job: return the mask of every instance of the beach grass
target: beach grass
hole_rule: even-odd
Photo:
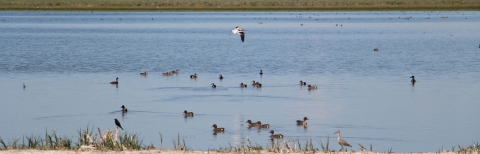
[[[105,130],[101,132],[100,128],[95,129],[87,127],[87,128],[78,130],[78,137],[60,136],[56,131],[52,131],[49,134],[46,130],[44,137],[41,135],[35,135],[23,136],[20,138],[13,137],[7,142],[0,136],[0,150],[51,150],[55,151],[70,150],[83,150],[114,151],[136,151],[157,149],[152,143],[149,145],[144,145],[138,134],[125,132],[123,133],[119,133],[118,128],[114,130]],[[315,147],[311,138],[303,142],[293,139],[288,138],[270,140],[265,149],[258,143],[252,144],[248,138],[237,145],[228,144],[227,146],[216,149],[208,149],[208,152],[227,153],[260,153],[264,152],[283,153],[336,153],[341,151],[337,151],[329,149],[330,144],[329,137],[324,142],[321,138],[319,142],[321,150]],[[436,153],[454,152],[452,153],[467,154],[480,153],[480,144],[477,142],[473,142],[472,144],[463,146],[458,145],[452,147],[451,151],[445,150],[442,148]],[[193,150],[192,148],[188,148],[185,140],[178,134],[177,138],[172,140],[175,149],[163,149],[164,150],[168,150],[183,151],[183,154]],[[392,153],[394,149],[390,148],[385,153]],[[163,138],[160,133],[160,139],[163,143]],[[370,150],[372,153],[372,146],[370,143]],[[75,138],[79,138],[74,144]],[[157,150],[162,150],[161,148]]]
[[[454,0],[117,0],[113,1],[109,0],[5,0],[0,2],[0,9],[3,10],[94,10],[113,11],[117,10],[130,11],[292,11],[297,10],[306,11],[355,10],[480,10],[480,1]]]

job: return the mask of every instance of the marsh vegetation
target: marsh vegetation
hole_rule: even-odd
[[[360,10],[364,9],[368,10],[399,9],[413,10],[422,9],[432,9],[455,10],[461,9],[476,10],[480,10],[480,1],[452,0],[362,0],[358,1],[354,0],[201,0],[197,1],[189,0],[118,0],[114,1],[108,0],[13,0],[9,1],[0,1],[0,9],[42,9],[53,10],[57,9],[62,10],[146,10],[154,11],[171,10],[237,10],[241,11],[268,10],[341,10],[345,9]]]
[[[78,130],[78,137],[61,136],[55,131],[51,131],[51,133],[45,132],[45,135],[37,135],[23,136],[20,138],[13,137],[6,140],[0,137],[0,150],[94,150],[107,151],[111,150],[116,151],[149,150],[155,149],[162,150],[173,150],[186,152],[194,150],[194,146],[188,147],[185,140],[179,133],[177,138],[172,140],[174,147],[173,149],[162,149],[163,145],[163,137],[160,133],[160,145],[158,149],[152,144],[143,144],[143,140],[140,139],[138,134],[123,133],[119,133],[118,128],[114,130],[105,130],[101,132],[100,128],[94,129],[94,127],[89,128]],[[282,139],[271,139],[265,148],[261,144],[253,143],[247,138],[239,144],[233,145],[230,143],[226,143],[226,146],[217,148],[209,148],[207,152],[230,153],[259,153],[263,152],[284,153],[312,153],[319,152],[324,153],[341,152],[331,148],[329,138],[317,140],[309,139],[303,142],[289,137]],[[436,152],[438,153],[453,152],[462,154],[479,153],[480,145],[478,142],[471,145],[459,146],[461,145],[453,146],[451,150],[442,148]],[[393,153],[392,148],[387,151],[379,151],[377,152]],[[371,143],[368,151],[374,152]],[[355,152],[353,148],[348,149],[348,151]]]

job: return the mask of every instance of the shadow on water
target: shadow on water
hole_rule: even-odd
[[[36,120],[50,119],[57,118],[74,117],[80,117],[88,115],[86,114],[78,114],[74,115],[65,115],[49,116],[41,117],[33,118]]]

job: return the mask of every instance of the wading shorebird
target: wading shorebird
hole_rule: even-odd
[[[342,148],[338,151],[342,151],[344,147],[344,146],[351,147],[353,147],[343,139],[341,138],[340,134],[340,130],[336,130],[338,131],[333,134],[338,134],[337,140],[338,142],[341,146]]]

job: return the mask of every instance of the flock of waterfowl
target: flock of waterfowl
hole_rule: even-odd
[[[266,129],[270,128],[270,124],[262,124],[260,120],[254,123],[250,120],[247,120],[248,126],[250,128],[256,127],[259,129],[265,128]],[[336,130],[338,131],[333,134],[337,134],[337,141],[338,143],[342,148],[339,150],[342,151],[344,147],[352,147],[349,143],[344,140],[340,135],[340,130]],[[220,128],[215,124],[212,125],[214,134],[215,135],[220,132],[224,132],[226,128]],[[297,120],[296,123],[298,125],[303,125],[305,128],[308,125],[307,120],[310,120],[306,117],[304,117],[303,120]],[[271,139],[282,138],[285,136],[281,134],[274,134],[274,130],[270,130],[270,137]],[[186,110],[182,113],[186,117],[194,116],[194,112],[189,112]],[[177,68],[177,70],[169,72],[163,73],[163,75],[167,75],[168,76],[174,74],[178,74],[179,70]],[[253,86],[259,88],[263,85],[262,84],[253,80],[252,83]],[[120,123],[117,119],[113,119],[117,127],[121,128],[123,131],[123,129]],[[121,107],[121,112],[124,113],[128,112],[128,110],[123,104]],[[416,83],[416,81],[415,76],[410,76],[412,85]],[[315,86],[308,85],[308,90],[317,89],[317,87]],[[118,84],[119,82],[118,83],[119,78],[117,77],[115,81],[112,81],[109,83],[114,84]],[[192,75],[191,74],[190,78],[194,79],[198,78],[196,73]],[[360,144],[359,143],[359,147],[361,151],[365,151],[366,149]],[[243,88],[247,87],[247,85],[241,82],[240,87]],[[305,81],[300,80],[300,85],[307,85]],[[139,74],[146,77],[147,73],[147,72],[143,72]],[[212,88],[216,88],[216,85],[213,83],[211,84]],[[224,76],[220,75],[219,74],[219,79],[222,80]],[[261,69],[259,75],[263,75],[263,71]],[[23,87],[25,90],[26,86],[25,83],[23,83]]]
[[[247,120],[248,126],[248,128],[253,128],[255,127],[259,129],[268,129],[270,128],[270,124],[264,124],[260,121],[255,122],[255,123],[251,120]],[[352,147],[351,145],[340,136],[340,130],[338,130],[333,134],[337,134],[337,141],[341,148],[339,151],[341,151],[346,147]],[[223,133],[226,129],[222,127],[219,128],[216,123],[212,125],[213,129],[213,134],[217,136],[217,133]],[[275,130],[271,130],[269,131],[270,135],[270,139],[280,139],[284,137],[284,135],[282,134],[275,134]],[[308,118],[309,117],[304,117],[303,120],[296,120],[296,124],[298,125],[302,125],[306,128],[308,124],[307,122]],[[195,116],[193,112],[188,112],[186,109],[182,114],[186,117],[191,117]],[[167,75],[168,76],[172,74],[178,74],[180,70],[176,69],[178,70],[163,73],[163,75]],[[259,88],[263,85],[262,84],[253,80],[252,83],[253,86]],[[116,126],[122,129],[123,130],[120,123],[117,119],[114,119]],[[128,109],[123,105],[120,107],[122,108],[121,112],[124,113],[128,112]],[[308,90],[317,89],[317,87],[315,86],[308,85]],[[414,76],[411,76],[411,84],[415,84],[416,81]],[[362,152],[366,151],[366,149],[360,144],[359,143],[359,147]],[[196,73],[192,75],[190,75],[190,78],[194,79],[198,78]],[[109,82],[112,84],[118,84],[118,80],[119,78],[117,76],[116,81]],[[305,86],[303,85],[307,85],[305,81],[300,80],[300,85]],[[247,85],[241,82],[240,87],[243,88],[247,87]],[[139,74],[146,77],[147,73],[147,72],[143,72]],[[216,86],[213,82],[211,85],[212,88],[216,88]],[[222,80],[224,76],[220,75],[219,74],[219,79]],[[263,75],[263,71],[261,69],[259,75]],[[23,86],[24,86],[25,89],[25,83]]]

